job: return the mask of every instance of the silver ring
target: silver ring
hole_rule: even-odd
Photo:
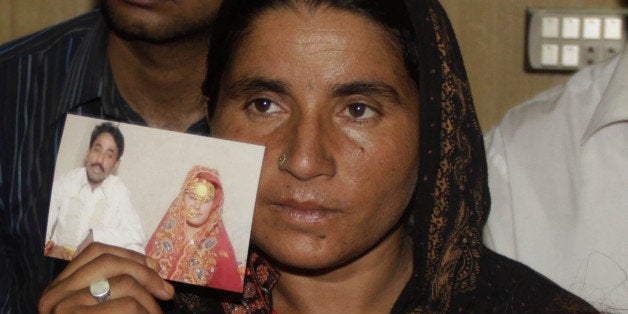
[[[111,292],[109,283],[107,279],[104,279],[96,281],[89,286],[89,291],[92,296],[96,299],[98,303],[102,303],[107,301],[110,300],[111,296]]]

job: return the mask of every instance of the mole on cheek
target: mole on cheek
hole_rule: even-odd
[[[324,234],[320,234],[318,237],[321,239],[325,239],[326,237],[326,235]]]

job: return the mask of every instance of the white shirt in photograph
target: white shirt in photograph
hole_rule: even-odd
[[[46,242],[52,240],[57,245],[76,249],[88,235],[91,229],[94,241],[122,247],[144,253],[145,235],[138,215],[131,203],[128,189],[119,177],[110,174],[96,189],[92,190],[87,178],[86,169],[82,167],[71,171],[53,183],[53,189],[46,238]]]

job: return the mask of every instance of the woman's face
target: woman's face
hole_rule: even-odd
[[[380,26],[358,15],[332,9],[323,9],[313,12],[280,9],[266,13],[258,18],[234,55],[233,64],[224,76],[212,127],[217,137],[265,145],[266,149],[254,217],[252,240],[262,250],[283,264],[301,269],[320,269],[334,267],[362,255],[378,244],[388,241],[391,237],[385,237],[400,219],[409,201],[417,181],[419,116],[418,107],[418,93],[404,66],[400,53]],[[277,161],[284,152],[287,158],[282,167]]]
[[[186,192],[184,196],[184,208],[186,211],[186,216],[187,224],[192,227],[197,228],[203,225],[207,220],[211,212],[212,208],[214,204],[214,199],[210,198],[206,200],[199,200],[195,193],[191,192]]]

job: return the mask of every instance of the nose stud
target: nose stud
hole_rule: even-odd
[[[283,167],[285,164],[287,160],[287,157],[285,153],[282,153],[279,157],[278,161],[278,165],[280,169],[283,169]]]

